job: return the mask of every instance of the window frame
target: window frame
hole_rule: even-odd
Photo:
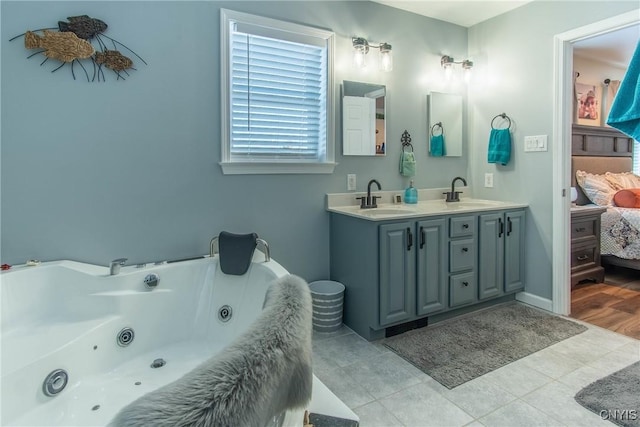
[[[293,23],[220,8],[221,29],[221,158],[220,165],[224,174],[332,174],[336,166],[335,159],[335,120],[334,69],[335,34],[329,31]],[[325,156],[322,161],[313,161],[278,159],[265,160],[237,161],[231,160],[231,112],[230,33],[232,23],[237,21],[251,25],[262,26],[305,36],[324,39],[326,44],[327,52],[327,78],[326,101],[326,144],[324,148]]]

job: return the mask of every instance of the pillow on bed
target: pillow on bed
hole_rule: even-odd
[[[617,190],[626,189],[633,189],[640,188],[640,176],[636,175],[631,172],[617,173],[606,172],[605,176],[611,185],[613,187]]]
[[[584,171],[576,170],[576,180],[578,184],[583,190],[585,194],[589,199],[593,203],[600,206],[607,206],[612,205],[612,200],[616,190],[607,179],[605,175],[593,174]]]
[[[613,199],[615,205],[619,207],[628,208],[640,208],[640,188],[632,188],[630,189],[623,189],[616,192]]]

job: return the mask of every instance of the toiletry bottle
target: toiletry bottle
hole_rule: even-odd
[[[404,197],[405,203],[410,204],[416,204],[418,201],[418,195],[417,190],[413,185],[413,180],[410,181],[410,186],[405,190]]]

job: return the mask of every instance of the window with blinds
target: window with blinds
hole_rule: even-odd
[[[222,165],[224,173],[293,173],[332,172],[334,164],[333,149],[332,91],[333,83],[331,68],[333,47],[333,33],[323,30],[222,9],[223,93],[223,136]]]

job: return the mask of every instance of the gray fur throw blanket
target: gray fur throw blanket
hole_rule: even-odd
[[[202,426],[259,427],[267,425],[274,417],[289,409],[302,407],[310,401],[312,388],[312,362],[311,358],[312,336],[312,300],[308,284],[302,278],[292,275],[288,275],[277,279],[271,284],[266,294],[263,311],[249,329],[218,354],[203,363],[179,379],[147,394],[134,401],[121,410],[111,422],[110,426],[124,427],[133,426]]]

